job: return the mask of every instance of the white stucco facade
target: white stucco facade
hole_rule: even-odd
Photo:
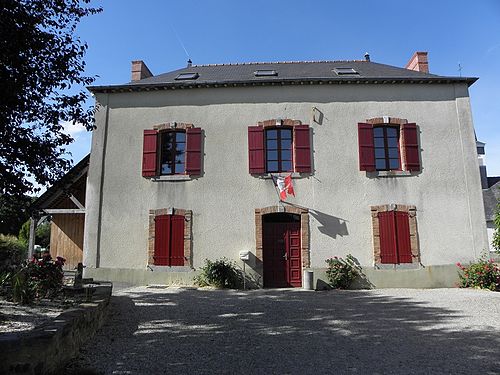
[[[351,254],[356,257],[376,286],[443,286],[452,283],[456,273],[455,262],[466,263],[478,258],[488,245],[467,83],[449,84],[384,84],[320,85],[208,88],[138,92],[97,93],[96,129],[93,135],[88,181],[84,247],[84,260],[87,275],[136,282],[148,282],[152,273],[147,267],[148,251],[148,210],[174,207],[192,211],[192,267],[199,268],[206,259],[225,257],[237,260],[239,250],[256,251],[255,209],[279,205],[272,181],[249,175],[247,127],[269,119],[294,119],[310,125],[313,173],[293,179],[296,196],[286,201],[309,210],[310,267],[320,276],[328,257]],[[377,178],[359,170],[357,123],[383,116],[405,119],[418,125],[421,167],[420,173]],[[154,181],[141,176],[143,131],[157,124],[174,121],[190,123],[203,129],[203,176],[183,181]],[[416,206],[420,264],[415,270],[375,270],[374,265],[371,205],[398,204]],[[183,269],[178,272],[180,280],[192,280],[192,271]],[[313,107],[324,115],[321,123],[313,122]],[[446,275],[435,282],[431,268]],[[153,281],[161,282],[163,275],[157,273]]]

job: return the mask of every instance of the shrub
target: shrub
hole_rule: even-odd
[[[469,264],[469,266],[465,266],[460,263],[456,263],[462,272],[459,272],[460,284],[462,288],[472,287],[484,289],[495,290],[500,289],[500,268],[490,259],[489,261],[482,257],[478,262]]]
[[[241,274],[237,268],[235,263],[225,258],[222,258],[214,261],[205,260],[205,265],[201,269],[201,273],[194,279],[196,284],[200,286],[213,286],[221,288],[239,289],[242,283],[242,279]]]
[[[327,259],[326,262],[328,264],[328,268],[326,272],[329,282],[332,288],[339,289],[347,289],[357,277],[361,275],[361,268],[356,263],[354,257],[350,254],[348,254],[345,260],[336,256],[332,258]]]
[[[9,235],[4,235],[0,234],[0,272],[7,272],[15,266],[21,264],[24,259],[26,259],[27,247],[24,243],[18,240],[15,236]]]

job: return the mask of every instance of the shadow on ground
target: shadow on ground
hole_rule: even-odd
[[[493,329],[480,330],[455,324],[466,319],[459,312],[430,306],[412,299],[391,297],[366,291],[305,292],[286,290],[231,291],[176,289],[148,289],[145,293],[124,292],[113,298],[108,321],[93,340],[84,347],[79,357],[67,368],[65,373],[130,374],[270,373],[285,374],[329,373],[386,374],[471,374],[500,374],[500,331]]]

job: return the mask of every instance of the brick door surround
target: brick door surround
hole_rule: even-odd
[[[255,256],[261,265],[256,271],[263,276],[263,241],[262,237],[263,225],[263,216],[268,214],[277,213],[286,213],[300,215],[301,233],[301,250],[302,268],[310,268],[310,252],[309,229],[309,209],[290,206],[270,206],[268,207],[255,209],[255,223],[256,245]]]

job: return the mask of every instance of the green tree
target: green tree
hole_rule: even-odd
[[[494,248],[497,252],[500,252],[500,201],[497,205],[497,207],[494,220],[495,230],[493,236],[492,244]]]
[[[30,225],[30,221],[28,219],[21,227],[18,237],[19,241],[20,241],[25,244],[28,244],[29,238]]]
[[[8,198],[38,191],[35,182],[43,186],[55,182],[70,166],[72,161],[65,158],[66,152],[65,147],[74,140],[63,132],[62,122],[81,123],[90,131],[93,127],[93,109],[86,109],[85,104],[87,94],[83,86],[93,83],[94,78],[84,75],[85,63],[83,59],[88,46],[75,35],[76,28],[82,17],[98,13],[102,10],[88,6],[91,0],[0,0],[0,81],[2,86],[0,104],[0,194]]]
[[[23,223],[29,219],[29,206],[33,199],[30,197],[25,195],[17,196],[13,196],[9,198],[3,195],[0,195],[0,234],[17,236]]]
[[[36,244],[40,245],[43,248],[47,248],[50,244],[50,230],[51,226],[50,222],[45,222],[37,227],[36,232]]]
[[[50,245],[50,225],[49,221],[37,226],[35,233],[35,244],[39,245],[44,248]],[[30,221],[28,219],[22,226],[19,232],[19,236],[18,237],[21,242],[27,245],[29,240]]]

